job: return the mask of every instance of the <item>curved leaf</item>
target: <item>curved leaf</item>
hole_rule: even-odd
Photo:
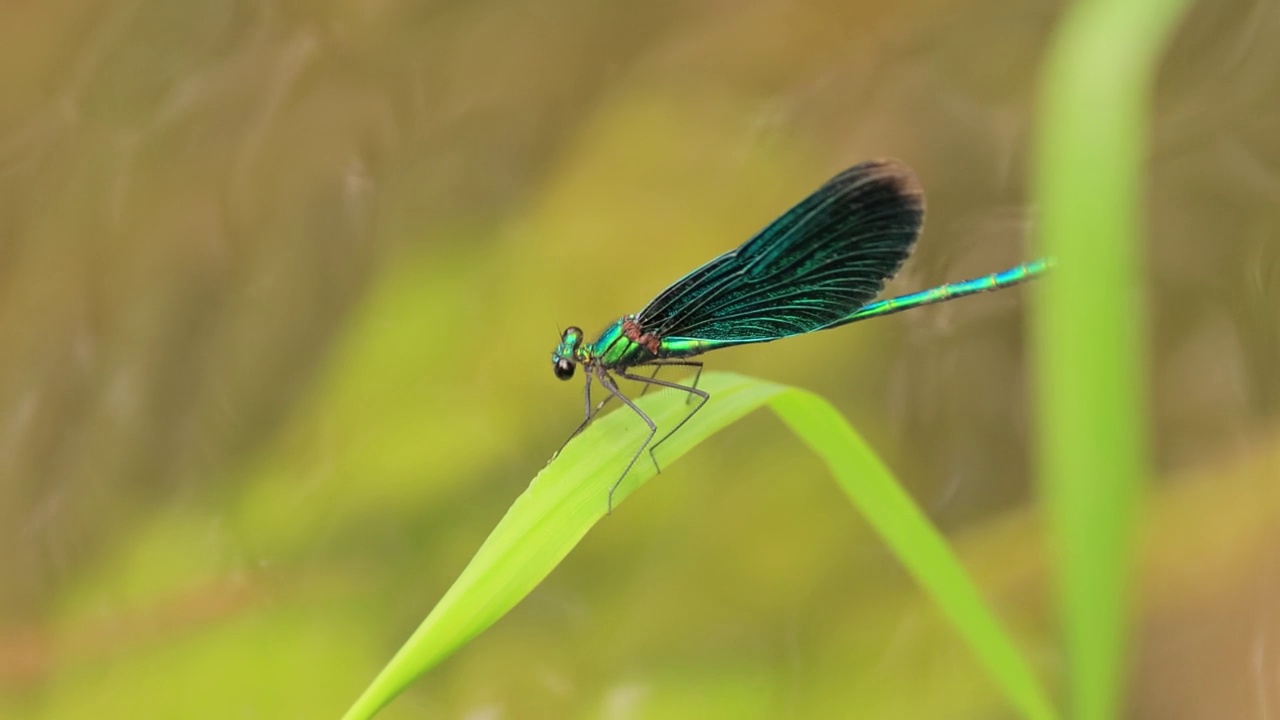
[[[609,487],[648,431],[633,413],[624,407],[596,420],[536,477],[503,518],[444,597],[344,717],[348,720],[369,719],[408,685],[499,619],[544,579],[606,512]],[[963,635],[1011,702],[1030,718],[1053,718],[1054,714],[1033,673],[944,540],[876,456],[832,406],[816,395],[794,388],[727,373],[707,373],[700,386],[712,393],[711,402],[660,448],[659,461],[668,464],[717,431],[767,403],[827,463],[850,498]],[[660,427],[670,427],[689,411],[683,393],[668,391],[641,397],[638,402]],[[642,458],[613,497],[616,509],[629,494],[655,474],[653,464]]]

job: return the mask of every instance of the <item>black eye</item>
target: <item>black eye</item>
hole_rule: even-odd
[[[555,376],[561,380],[568,380],[573,377],[575,370],[575,364],[565,358],[558,359],[554,366]]]

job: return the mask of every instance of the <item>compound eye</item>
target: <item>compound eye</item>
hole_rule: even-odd
[[[562,342],[570,345],[575,351],[581,342],[582,336],[582,330],[575,326],[571,326],[564,331],[561,338]]]
[[[554,371],[557,378],[563,381],[567,381],[573,377],[575,370],[575,364],[565,358],[559,358],[554,365]]]

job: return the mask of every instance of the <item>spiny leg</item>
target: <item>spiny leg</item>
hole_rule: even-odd
[[[658,472],[662,471],[656,459],[655,451],[658,446],[676,432],[704,406],[711,396],[706,391],[672,382],[635,375],[622,371],[618,371],[619,375],[638,382],[649,383],[683,391],[699,398],[699,402],[689,414],[684,417],[675,427],[656,442],[649,446],[651,460]]]
[[[591,379],[592,375],[589,371],[585,376],[584,395],[584,419],[576,429],[565,440],[557,451],[553,454],[548,462],[555,459],[563,450],[572,439],[582,432],[595,416],[613,396],[609,395],[603,400],[593,409],[591,405]]]
[[[642,364],[646,365],[667,366],[683,366],[696,368],[695,376],[693,382],[690,386],[679,386],[682,388],[686,388],[696,389],[697,388],[704,365],[703,361],[661,359],[663,360],[652,360]],[[650,376],[650,380],[656,379],[657,371],[655,368],[655,372]],[[692,402],[694,395],[690,394],[685,402]],[[649,386],[647,384],[641,394],[642,395],[646,392]]]
[[[621,475],[608,492],[607,514],[611,514],[613,495],[640,456],[656,434],[657,427],[653,420],[646,414],[629,398],[620,391],[613,380],[605,371],[600,369],[598,379],[603,386],[640,416],[649,428],[649,434],[633,456]],[[639,380],[667,384],[662,381],[654,381],[640,375]],[[619,374],[636,379],[638,379],[623,372]]]
[[[656,381],[656,375],[662,366],[685,366],[697,368],[692,386],[670,385],[683,390],[696,390],[703,369],[704,363],[700,361],[680,360],[655,360],[644,364],[656,366],[653,373],[647,380],[639,379],[645,385],[640,395],[644,395],[652,384],[663,385],[664,381]],[[552,457],[553,460],[572,439],[582,432],[590,422],[615,395],[611,393],[592,410],[590,402],[592,373],[588,372],[585,379],[584,392],[585,414],[584,420],[562,444]],[[700,393],[691,393],[687,402],[692,402],[693,397]],[[662,439],[666,439],[670,433]]]
[[[655,378],[661,368],[662,363],[654,363],[655,366],[652,374],[650,377],[651,380]],[[647,392],[651,384],[645,384],[644,388],[638,397],[643,397]]]
[[[695,377],[691,387],[696,389],[700,380],[704,365],[701,361],[692,361],[688,364],[696,366]]]

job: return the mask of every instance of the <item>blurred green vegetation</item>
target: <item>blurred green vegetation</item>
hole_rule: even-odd
[[[1066,715],[1079,720],[1111,720],[1125,713],[1133,582],[1130,576],[1141,493],[1151,477],[1145,367],[1149,366],[1145,270],[1140,251],[1142,203],[1156,71],[1187,4],[1182,0],[1115,3],[1105,0],[1078,0],[1060,21],[1043,73],[1036,142],[1035,197],[1041,213],[1040,251],[1058,260],[1058,270],[1039,288],[1034,319],[1038,367],[1041,506],[1049,519],[1066,668]]]
[[[835,171],[869,156],[900,156],[920,171],[931,205],[920,250],[891,289],[905,291],[1002,268],[1026,256],[1028,146],[1037,66],[1059,7],[988,2],[726,3],[134,3],[68,1],[0,6],[0,625],[0,717],[337,717],[413,629],[580,416],[580,389],[555,382],[547,365],[559,323],[597,329],[700,262],[736,244]],[[823,465],[761,414],[708,441],[601,525],[522,605],[392,705],[384,717],[1006,717],[1010,711],[963,644],[842,498]],[[1150,718],[1242,717],[1280,710],[1275,674],[1280,385],[1280,134],[1276,134],[1280,16],[1266,5],[1235,0],[1196,8],[1175,39],[1160,77],[1147,198],[1151,366],[1145,368],[1157,485],[1147,503],[1130,714]],[[1012,291],[775,345],[717,352],[711,365],[810,388],[835,401],[961,549],[964,561],[1047,678],[1062,679],[1031,482],[1023,293]]]

